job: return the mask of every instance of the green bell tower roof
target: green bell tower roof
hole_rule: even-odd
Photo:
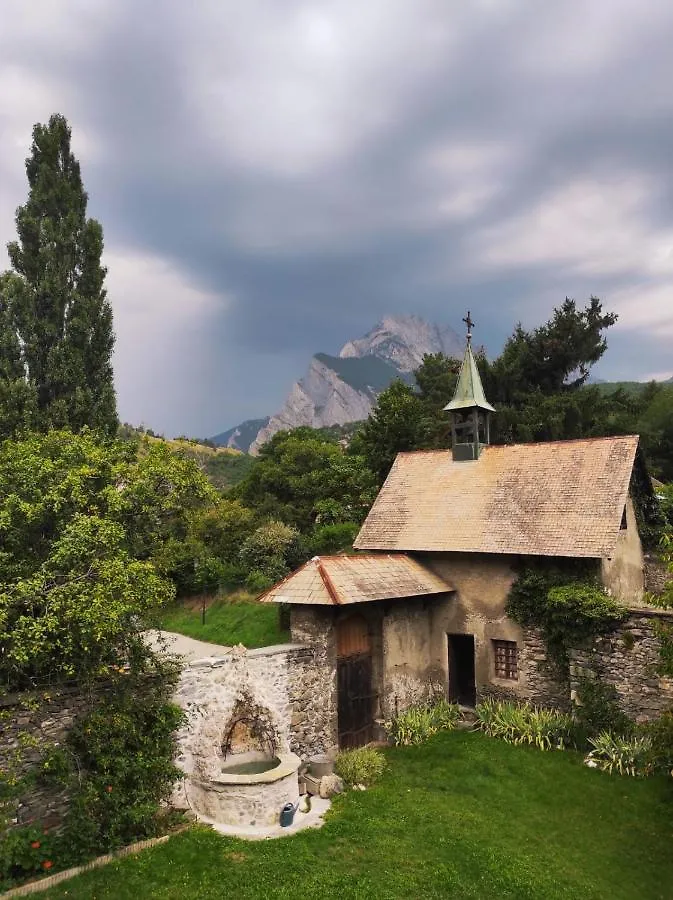
[[[466,347],[453,399],[444,407],[444,411],[462,410],[474,408],[495,412],[494,407],[486,401],[483,387],[471,345],[471,329],[473,325],[469,311],[465,321],[468,327]]]

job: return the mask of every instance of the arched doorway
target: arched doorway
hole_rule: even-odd
[[[337,676],[338,698],[338,726],[339,746],[343,749],[361,746],[372,740],[373,734],[373,721],[375,698],[372,681],[372,656],[371,637],[367,621],[360,615],[352,615],[337,624]]]

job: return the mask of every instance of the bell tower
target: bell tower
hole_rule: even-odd
[[[474,326],[469,310],[467,316],[463,320],[467,327],[466,347],[453,399],[443,408],[451,414],[452,452],[454,461],[478,460],[482,449],[490,443],[490,414],[496,410],[486,400],[481,380],[472,349],[472,330]]]

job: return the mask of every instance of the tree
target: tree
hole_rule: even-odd
[[[87,429],[77,435],[65,429],[0,443],[0,682],[16,688],[42,679],[85,678],[104,673],[110,665],[123,663],[141,647],[140,632],[151,622],[153,612],[173,598],[172,572],[161,554],[166,543],[188,541],[190,516],[216,499],[216,493],[193,460],[184,459],[157,442],[138,456],[136,446],[125,441],[100,441]]]
[[[324,501],[333,501],[330,512],[333,521],[362,521],[375,496],[375,483],[372,473],[366,466],[362,457],[354,454],[347,455],[335,440],[321,432],[303,426],[288,432],[278,432],[263,446],[257,459],[246,477],[230,491],[230,496],[238,498],[261,518],[274,518],[296,527],[303,533],[308,533],[325,510]]]
[[[610,402],[598,389],[584,387],[591,366],[600,359],[607,346],[603,332],[616,321],[616,315],[603,312],[600,300],[592,296],[585,309],[578,309],[574,300],[566,299],[547,324],[528,332],[518,324],[499,357],[490,364],[482,352],[476,356],[487,399],[498,409],[491,425],[491,443],[554,440],[628,431],[634,420],[629,397],[616,395]],[[453,396],[460,363],[439,354],[425,356],[415,375],[416,390],[398,380],[379,396],[376,407],[351,444],[351,448],[362,455],[382,483],[399,451],[450,447],[449,419],[443,408]]]
[[[422,443],[424,412],[423,404],[414,389],[400,380],[396,380],[384,391],[378,397],[377,405],[351,442],[349,452],[361,455],[375,475],[379,485],[383,483],[398,452],[418,449]]]
[[[653,474],[665,481],[673,481],[673,387],[666,386],[654,391],[647,388],[644,399],[642,412],[637,425],[647,455],[650,462]]]
[[[17,240],[7,245],[13,270],[4,274],[0,288],[0,339],[12,357],[9,371],[1,371],[0,424],[6,436],[26,424],[42,429],[65,427],[79,430],[85,425],[112,434],[117,428],[116,403],[111,362],[114,340],[111,309],[104,286],[106,270],[100,263],[104,237],[99,222],[86,217],[88,199],[81,180],[80,167],[70,149],[71,131],[64,116],[52,115],[47,125],[35,125],[31,153],[25,164],[30,189],[27,202],[16,211]]]
[[[489,366],[484,357],[480,362],[486,395],[493,405],[521,405],[530,394],[540,393],[547,396],[575,391],[585,383],[591,367],[601,358],[608,345],[603,332],[617,321],[617,314],[603,313],[601,301],[592,296],[586,308],[578,310],[575,301],[567,298],[561,306],[553,311],[552,317],[546,324],[528,332],[518,323],[512,336],[508,339],[500,356]]]
[[[0,278],[0,438],[20,432],[28,428],[35,421],[36,401],[34,387],[27,382],[20,341],[13,324],[10,311],[11,275],[3,274]]]

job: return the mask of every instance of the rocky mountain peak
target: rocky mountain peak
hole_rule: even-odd
[[[396,378],[411,379],[410,373],[420,365],[425,354],[441,352],[450,357],[461,358],[463,351],[463,342],[452,328],[429,323],[417,316],[386,316],[362,337],[346,342],[337,357],[318,352],[312,359],[304,376],[294,384],[281,410],[267,420],[247,422],[217,437],[226,438],[228,446],[254,453],[278,431],[305,425],[316,428],[347,424],[366,419],[373,407],[379,394]]]
[[[418,368],[425,354],[442,352],[449,356],[461,358],[463,350],[462,341],[452,328],[429,323],[417,316],[408,316],[386,316],[361,338],[347,342],[338,354],[342,358],[361,358],[368,355],[376,356],[391,363],[402,372],[410,372]]]

